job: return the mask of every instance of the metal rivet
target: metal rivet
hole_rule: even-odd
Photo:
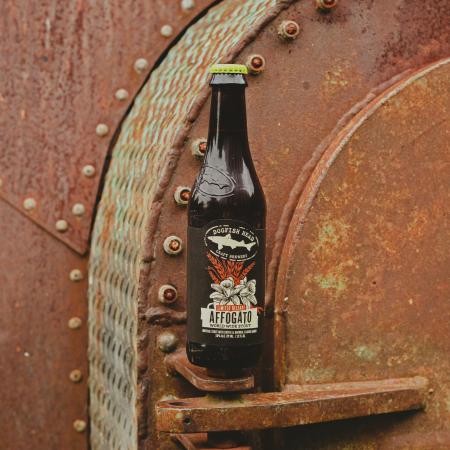
[[[261,73],[265,68],[266,63],[264,57],[260,55],[256,54],[252,55],[251,54],[247,60],[246,64],[250,73],[256,75]]]
[[[72,269],[74,270],[71,270],[69,277],[71,281],[76,281],[74,282],[81,281],[83,278],[83,274],[81,270],[77,269]]]
[[[316,0],[316,4],[318,9],[325,10],[329,10],[333,8],[337,5],[338,1],[339,0]]]
[[[0,177],[0,189],[3,185],[3,181]]]
[[[86,429],[86,422],[83,420],[78,420],[80,419],[73,421],[73,427],[76,431],[81,433],[82,432]]]
[[[77,317],[73,317],[69,319],[68,323],[68,327],[71,329],[77,329],[81,328],[82,322],[81,318]]]
[[[174,198],[175,202],[179,205],[187,205],[189,201],[191,190],[189,187],[183,186],[178,186],[175,191],[174,194]]]
[[[169,25],[163,25],[160,30],[161,35],[165,37],[170,37],[173,33],[173,27]]]
[[[85,207],[84,205],[80,203],[77,203],[73,205],[72,209],[72,213],[77,216],[80,216],[84,214],[85,212]]]
[[[82,169],[82,173],[87,177],[91,177],[95,175],[96,171],[94,166],[90,165],[85,165]]]
[[[181,5],[182,9],[185,10],[189,10],[194,8],[195,7],[195,3],[194,0],[182,0]]]
[[[23,206],[25,210],[33,210],[36,206],[36,201],[35,199],[30,197],[31,198],[26,198],[23,202]]]
[[[204,138],[198,138],[192,142],[191,149],[192,153],[194,156],[203,157],[207,149],[207,140]]]
[[[96,126],[96,134],[101,137],[102,137],[108,134],[109,130],[109,128],[106,124],[102,123],[101,123]]]
[[[175,255],[179,254],[182,250],[183,248],[182,241],[179,237],[172,235],[166,238],[163,243],[163,247],[165,252],[170,255]]]
[[[175,350],[177,346],[178,342],[178,338],[177,337],[174,333],[170,332],[164,332],[158,336],[158,346],[161,351],[165,353],[169,353]]]
[[[149,65],[148,61],[144,58],[140,58],[135,61],[134,66],[135,71],[139,73],[146,71],[149,67]]]
[[[115,92],[115,96],[117,100],[122,101],[126,100],[127,99],[129,95],[127,90],[125,89],[119,89]]]
[[[67,231],[68,227],[68,222],[65,220],[61,219],[56,222],[55,227],[58,232],[63,232]]]
[[[178,296],[177,289],[172,285],[165,284],[160,287],[158,293],[158,299],[161,303],[166,304],[172,304],[176,301]]]
[[[74,370],[72,370],[69,375],[69,378],[72,382],[77,383],[81,381],[82,379],[82,374],[80,370],[76,369]]]
[[[294,21],[290,20],[286,20],[281,22],[278,29],[278,35],[285,40],[291,40],[295,39],[298,35],[300,31],[300,27],[298,23]]]

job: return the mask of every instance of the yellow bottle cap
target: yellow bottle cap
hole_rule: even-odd
[[[210,73],[215,74],[244,74],[244,75],[248,74],[248,70],[246,66],[245,65],[235,64],[213,64],[210,69]]]

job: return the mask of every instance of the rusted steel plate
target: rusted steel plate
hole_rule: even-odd
[[[165,362],[168,370],[173,373],[178,373],[198,389],[202,391],[215,392],[239,392],[249,390],[254,387],[254,375],[243,376],[238,378],[222,378],[211,376],[206,369],[196,366],[190,363],[187,357],[185,349],[179,349],[166,357]]]
[[[88,372],[86,352],[87,344],[87,310],[86,305],[87,277],[86,260],[62,244],[4,202],[0,201],[0,350],[1,357],[0,409],[0,448],[17,450],[42,449],[59,449],[86,450],[88,441],[87,428],[89,423],[87,405],[87,382]],[[73,282],[69,276],[74,269],[79,270],[83,279]],[[76,422],[79,432],[74,429],[74,421],[83,421],[86,428],[82,430],[83,422]]]
[[[330,385],[324,386],[318,385],[277,393],[246,394],[224,397],[210,396],[160,402],[156,406],[156,424],[159,431],[178,433],[190,433],[212,431],[243,430],[292,427],[293,426],[342,419],[423,408],[428,394],[428,381],[421,377],[391,380],[380,380],[380,382],[342,383],[335,386]]]
[[[383,94],[353,119],[331,144],[316,167],[299,201],[284,249],[277,294],[277,372],[279,384],[323,383],[382,377],[399,377],[414,373],[429,377],[433,394],[433,404],[425,414],[400,423],[392,430],[387,426],[388,420],[381,421],[367,432],[353,424],[341,426],[338,440],[323,432],[312,440],[306,431],[298,430],[295,442],[291,440],[288,449],[300,444],[314,448],[327,445],[375,445],[382,436],[385,443],[394,442],[396,433],[449,433],[450,414],[446,403],[450,390],[448,381],[450,345],[448,338],[450,314],[448,299],[450,288],[448,273],[450,249],[449,121],[450,99],[450,60],[444,60],[408,77]]]
[[[16,2],[2,2],[0,9],[3,19],[2,32],[5,37],[0,44],[0,133],[2,140],[0,159],[1,197],[23,213],[27,213],[22,204],[27,197],[36,199],[36,208],[27,216],[80,253],[86,252],[96,196],[107,150],[117,126],[149,71],[172,40],[196,15],[213,2],[209,0],[195,0],[193,8],[183,9],[181,1],[154,0],[150,1],[59,2],[43,1],[35,4],[23,0]],[[68,230],[60,234],[55,228],[56,222],[62,219],[68,222]],[[74,215],[72,210],[75,204],[81,204],[85,211],[82,215]],[[83,175],[83,168],[87,165],[93,166],[95,174]]]
[[[161,397],[194,395],[183,379],[166,376],[159,338],[162,333],[170,332],[179,341],[169,351],[184,344],[184,255],[166,256],[161,244],[168,235],[175,234],[185,240],[186,210],[174,202],[173,194],[178,186],[190,186],[200,166],[199,160],[192,156],[190,146],[198,138],[207,135],[208,103],[203,107],[207,89],[203,84],[207,64],[220,58],[242,62],[252,53],[259,53],[266,57],[266,69],[260,76],[249,79],[248,102],[249,128],[253,155],[270,205],[268,218],[269,292],[268,298],[270,315],[281,247],[300,193],[312,170],[333,136],[367,103],[410,70],[447,54],[450,46],[444,37],[449,11],[439,0],[432,0],[425,9],[420,1],[341,2],[335,11],[325,15],[318,12],[313,1],[297,2],[255,36],[252,27],[253,18],[244,8],[255,3],[226,0],[217,6],[225,12],[215,24],[218,28],[214,31],[202,19],[186,40],[181,40],[144,88],[133,107],[112,153],[111,168],[105,182],[105,193],[94,232],[92,305],[95,298],[107,318],[108,304],[118,304],[126,317],[139,318],[138,331],[132,330],[126,335],[128,342],[136,342],[137,353],[131,364],[139,380],[137,387],[141,448],[173,447],[155,434],[151,408]],[[283,19],[296,19],[304,28],[297,40],[290,43],[280,41],[277,27]],[[158,290],[162,284],[174,284],[180,296],[170,307],[177,313],[169,316],[166,310],[159,310]],[[268,389],[272,388],[271,327],[268,320],[268,354],[262,365]],[[170,66],[177,67],[178,75],[175,82],[161,89]],[[103,358],[107,352],[100,346],[93,351]],[[140,253],[142,241],[146,246],[144,254]],[[227,45],[233,40],[233,52]],[[219,46],[211,51],[211,43]],[[139,304],[138,313],[132,308]],[[187,89],[179,89],[184,82]],[[99,320],[99,329],[105,327]]]
[[[177,441],[187,450],[216,450],[219,448],[226,448],[230,450],[252,450],[251,446],[236,446],[232,447],[228,446],[223,446],[217,447],[208,442],[208,437],[206,433],[192,433],[190,434],[175,434],[171,437]]]

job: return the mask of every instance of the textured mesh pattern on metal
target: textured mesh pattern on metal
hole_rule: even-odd
[[[268,7],[275,6],[276,0],[227,0],[212,9],[198,22],[189,28],[182,38],[152,75],[136,99],[133,107],[123,124],[118,140],[113,150],[111,164],[107,174],[94,228],[90,258],[89,297],[89,334],[91,442],[93,450],[137,449],[137,395],[138,385],[136,364],[137,360],[137,313],[139,274],[143,266],[141,251],[149,209],[158,183],[158,177],[176,135],[185,125],[186,116],[200,90],[205,84],[209,66],[231,50],[242,38],[250,26],[263,16]]]

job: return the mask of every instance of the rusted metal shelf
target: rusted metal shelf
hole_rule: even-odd
[[[421,377],[329,384],[324,385],[290,386],[283,392],[245,394],[233,394],[209,395],[202,397],[160,402],[156,405],[156,422],[158,431],[174,433],[196,433],[216,431],[249,430],[288,427],[386,413],[420,409],[424,407],[428,390],[428,379]]]

